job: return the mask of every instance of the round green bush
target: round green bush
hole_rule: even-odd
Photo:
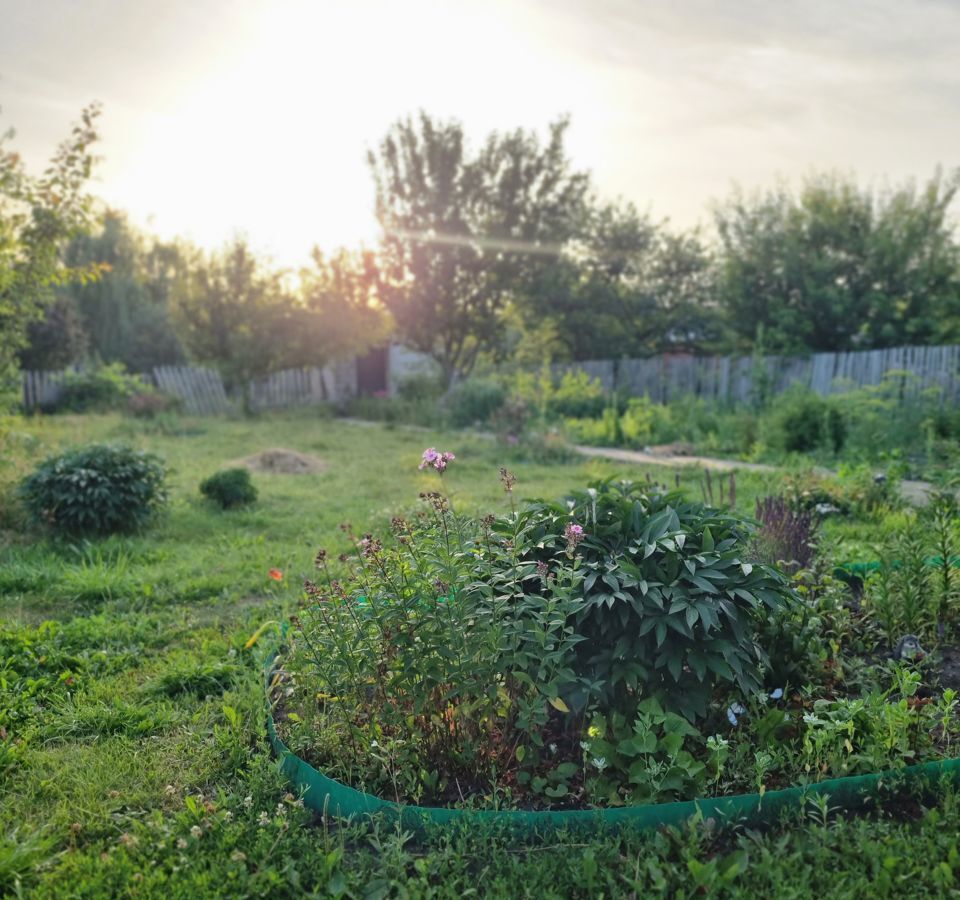
[[[156,456],[121,445],[92,444],[48,459],[20,484],[19,495],[31,523],[64,534],[97,536],[142,529],[166,502],[165,471],[161,461]]]
[[[243,468],[231,468],[216,473],[202,482],[200,486],[201,493],[207,498],[217,503],[224,509],[228,509],[251,504],[257,499],[258,493],[251,481],[249,470]]]
[[[508,394],[504,386],[495,381],[487,379],[473,378],[458,383],[451,388],[445,399],[446,406],[449,410],[452,424],[456,427],[467,427],[478,423],[484,424],[490,421],[503,406]]]

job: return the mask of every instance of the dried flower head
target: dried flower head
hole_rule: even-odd
[[[509,493],[512,492],[514,486],[517,480],[515,476],[504,467],[499,468],[499,476],[500,480],[504,486],[505,491]]]

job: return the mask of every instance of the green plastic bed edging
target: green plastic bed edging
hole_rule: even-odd
[[[871,573],[880,570],[884,565],[879,561],[864,562],[849,562],[841,563],[834,568],[834,576],[846,580],[852,578],[858,578],[862,580]],[[943,563],[942,556],[935,556],[924,559],[924,565],[928,567],[940,567]],[[950,561],[951,567],[960,568],[960,556],[951,556]],[[892,568],[899,568],[899,561],[893,561]]]
[[[812,797],[827,795],[831,803],[851,810],[862,806],[887,786],[925,789],[944,781],[953,784],[960,782],[960,758],[924,763],[874,774],[836,778],[809,785],[765,792],[640,806],[555,811],[491,810],[415,806],[396,803],[363,792],[328,777],[291,751],[277,734],[271,709],[268,713],[267,726],[270,743],[279,760],[281,771],[301,795],[305,806],[319,813],[345,819],[362,819],[377,815],[411,830],[422,830],[425,826],[458,823],[493,824],[531,833],[559,828],[599,830],[621,826],[643,829],[682,825],[693,818],[714,819],[721,823],[736,822],[750,826],[775,823],[784,812],[800,809]],[[270,710],[269,690],[275,671],[274,663],[277,653],[272,653],[266,664],[267,703]]]

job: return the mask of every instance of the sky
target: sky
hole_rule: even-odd
[[[435,116],[459,119],[477,143],[489,132],[522,126],[541,130],[559,115],[570,114],[569,151],[576,167],[590,170],[599,196],[624,199],[679,227],[708,226],[710,205],[738,184],[749,191],[834,168],[879,187],[960,164],[960,0],[669,0],[163,0],[0,0],[0,129],[15,127],[14,147],[38,171],[85,104],[103,103],[101,159],[91,190],[111,206],[126,210],[135,223],[165,238],[182,236],[212,250],[239,234],[284,267],[306,264],[310,249],[375,242],[377,232],[367,155],[395,120],[423,109]]]

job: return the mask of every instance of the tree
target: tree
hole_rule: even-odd
[[[59,370],[81,361],[87,355],[89,343],[82,319],[72,298],[67,295],[57,299],[45,308],[43,318],[31,322],[28,327],[27,344],[19,353],[20,368],[27,370]]]
[[[280,273],[265,270],[242,240],[237,240],[222,253],[197,260],[174,296],[173,312],[184,342],[194,359],[217,366],[228,388],[242,392],[245,410],[250,411],[249,382],[278,368],[283,355],[282,329],[280,325],[289,305],[289,298],[283,288]]]
[[[15,370],[18,355],[27,344],[30,324],[43,318],[43,310],[53,299],[52,286],[71,280],[96,277],[97,267],[68,268],[61,263],[60,252],[65,242],[86,227],[91,202],[84,190],[95,160],[90,149],[98,137],[96,126],[99,108],[94,105],[83,110],[80,121],[57,150],[45,172],[37,178],[28,174],[19,155],[6,147],[13,132],[0,136],[0,377],[9,381]]]
[[[380,301],[377,293],[379,277],[375,256],[372,252],[341,249],[327,257],[316,248],[312,253],[313,266],[300,271],[300,289],[296,301],[289,305],[281,325],[284,333],[285,357],[288,365],[323,366],[336,360],[358,355],[386,340],[392,328],[392,320]]]
[[[575,231],[588,186],[586,174],[572,172],[564,147],[567,120],[554,122],[544,145],[535,134],[521,130],[491,134],[476,154],[468,151],[461,123],[437,122],[422,112],[418,118],[398,122],[368,159],[376,185],[376,212],[382,228],[380,295],[407,343],[437,360],[447,380],[470,373],[479,353],[501,350],[506,329],[502,313],[509,298],[522,291]]]
[[[94,282],[70,285],[60,291],[73,299],[83,318],[93,356],[105,362],[122,362],[129,371],[145,372],[159,365],[180,363],[184,357],[184,351],[169,319],[169,301],[177,283],[187,277],[187,270],[197,253],[184,245],[162,243],[145,237],[132,227],[123,213],[106,209],[95,232],[80,235],[71,240],[65,252],[66,261],[72,266],[99,265],[102,275]]]
[[[570,243],[556,263],[543,269],[535,285],[520,303],[529,330],[545,322],[551,322],[570,359],[644,356],[663,351],[699,349],[716,341],[720,328],[713,299],[710,257],[696,233],[673,233],[638,212],[632,204],[603,204],[589,207],[579,237]]]
[[[805,181],[796,199],[783,187],[750,197],[738,192],[714,211],[720,241],[718,294],[731,328],[744,348],[751,346],[758,328],[762,328],[768,348],[776,352],[839,351],[943,340],[956,331],[960,309],[960,255],[947,213],[960,185],[960,173],[944,179],[938,171],[920,192],[911,183],[881,194],[865,189],[838,175],[819,175]]]

